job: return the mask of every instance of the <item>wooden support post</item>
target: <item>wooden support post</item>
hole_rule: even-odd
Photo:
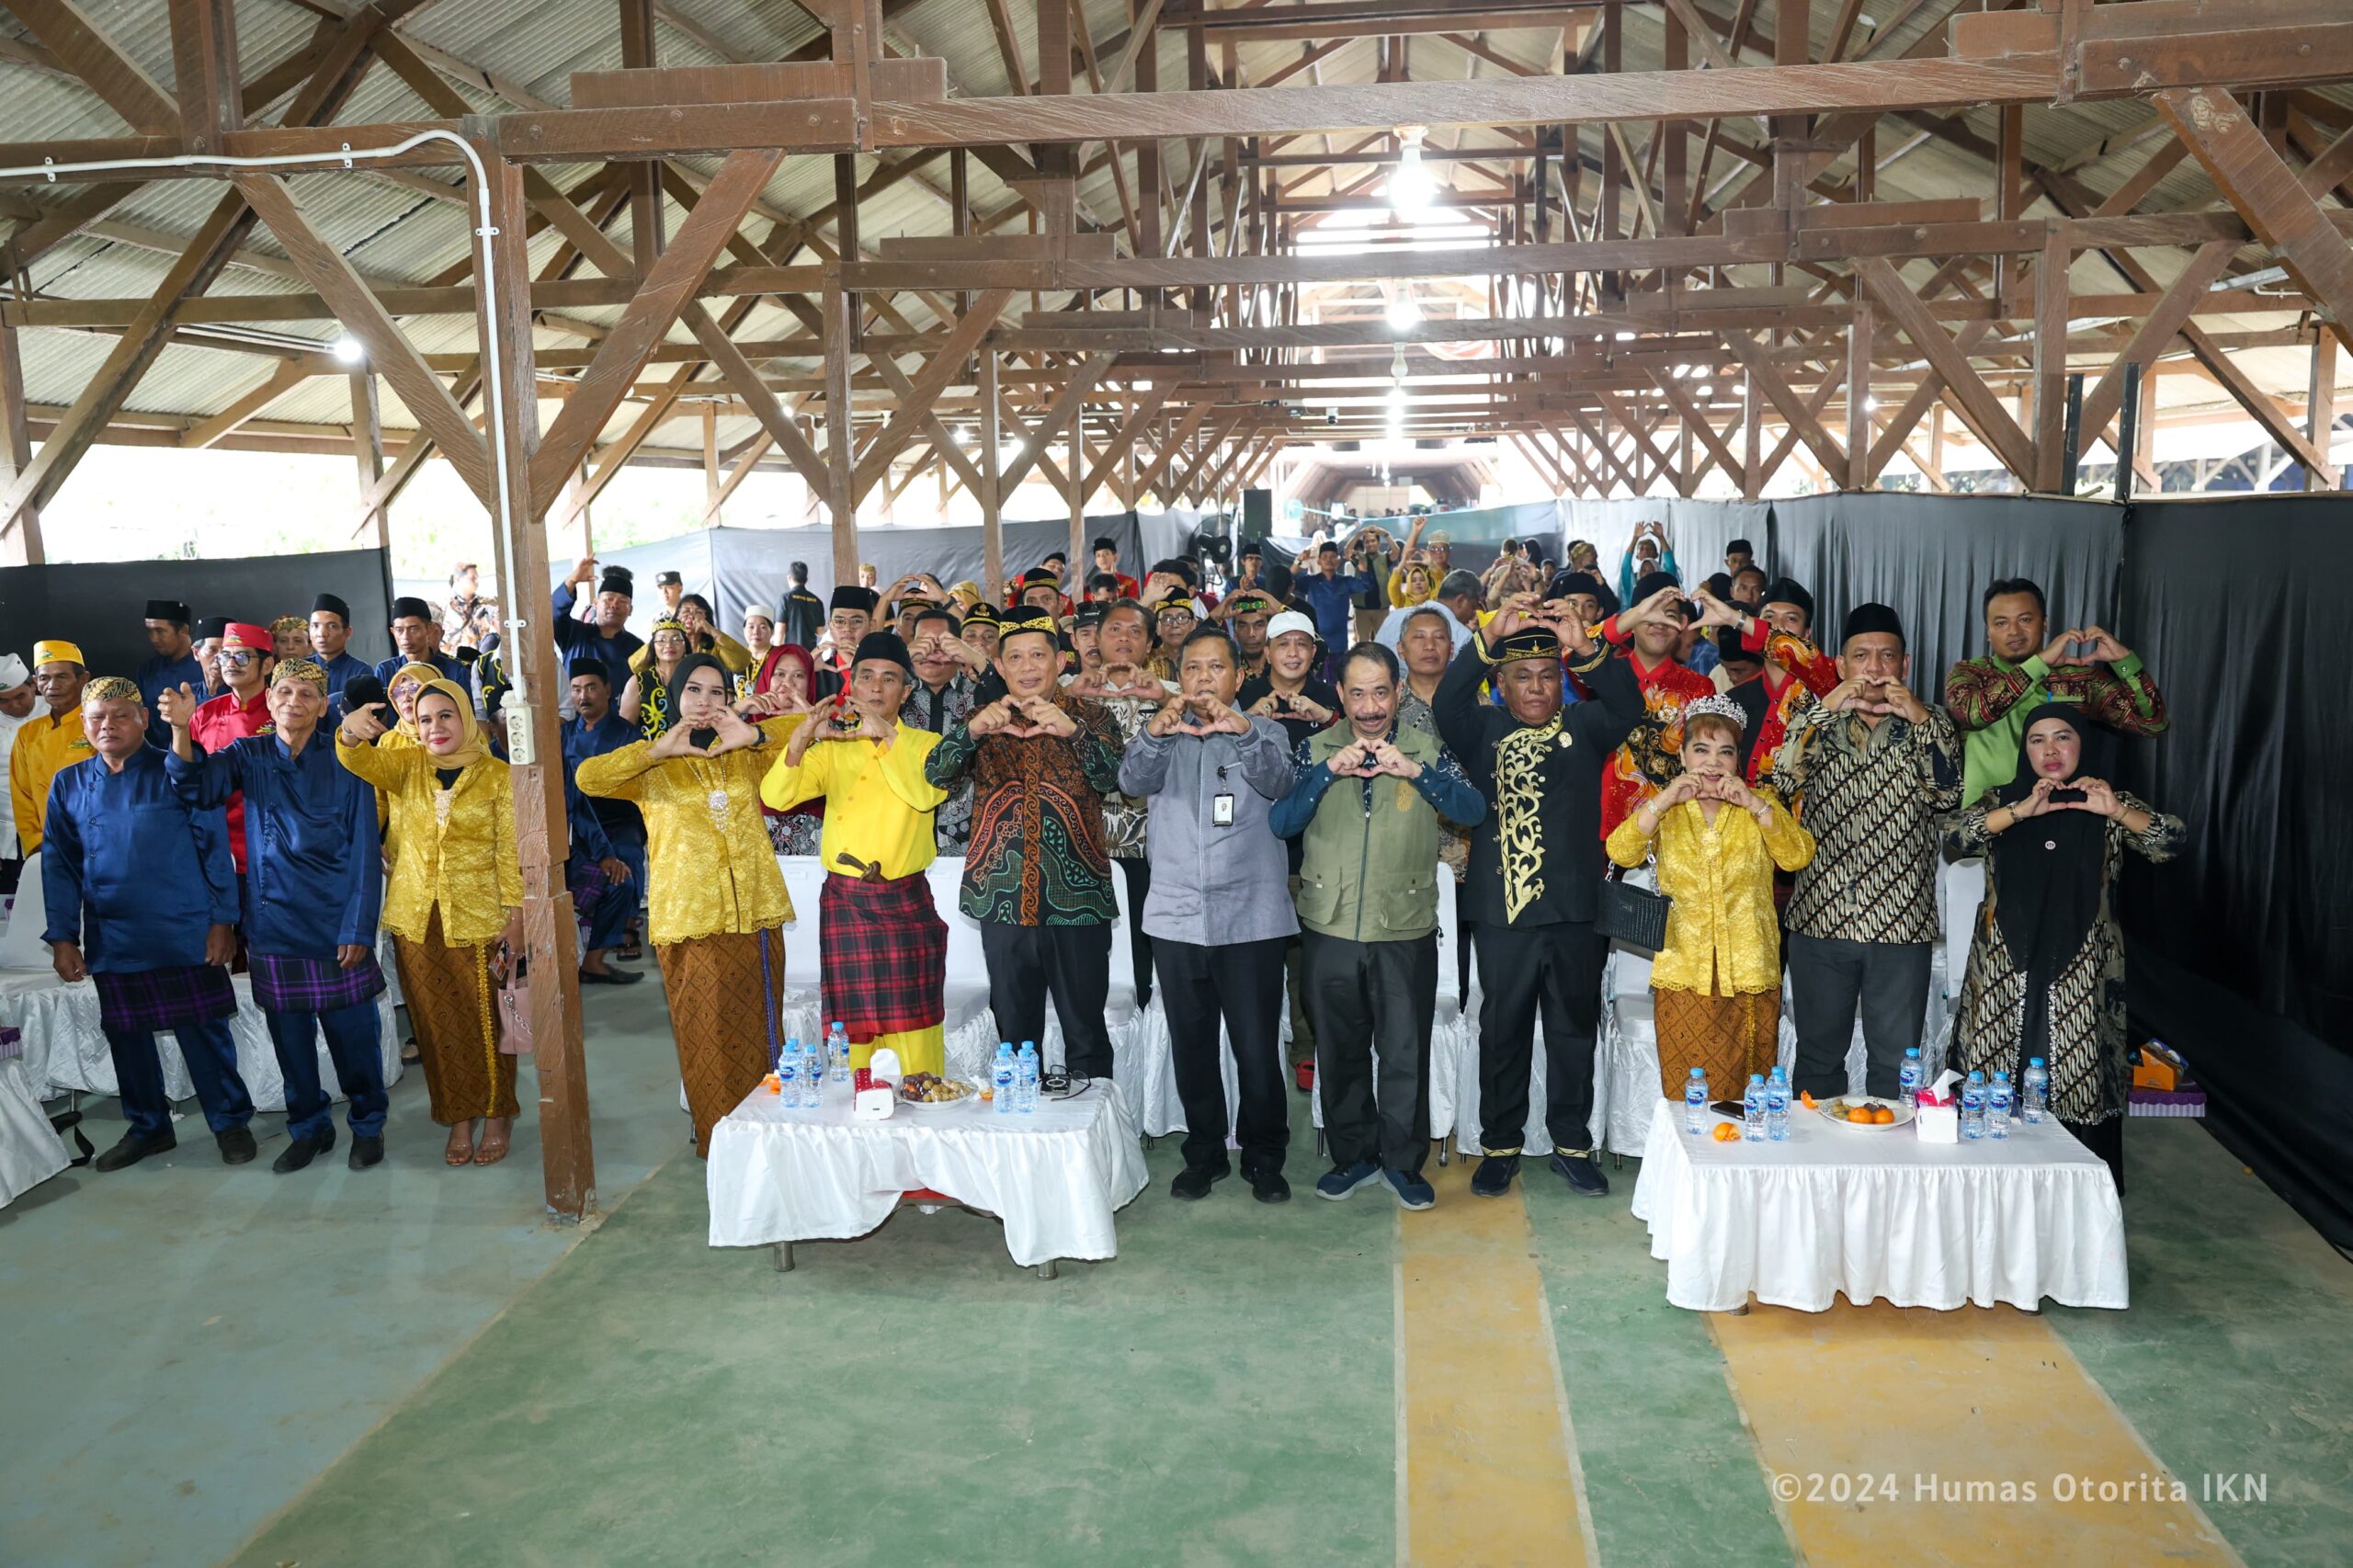
[[[568,851],[558,693],[563,689],[545,597],[551,578],[549,541],[532,499],[531,458],[539,436],[531,316],[525,280],[529,277],[528,215],[521,170],[483,147],[489,180],[490,232],[479,239],[483,264],[477,275],[482,363],[492,392],[492,511],[507,622],[502,657],[513,686],[506,702],[510,743],[527,736],[529,751],[516,745],[512,773],[516,843],[522,872],[535,1076],[540,1094],[537,1117],[548,1208],[560,1218],[577,1221],[595,1210],[595,1171],[583,1044],[575,923],[562,876]]]
[[[218,152],[227,132],[242,129],[244,121],[233,0],[170,0],[168,7],[181,131],[191,152]]]
[[[657,159],[638,159],[626,163],[632,257],[637,277],[642,278],[651,272],[665,245],[663,176],[664,163]],[[622,63],[624,69],[652,68],[656,64],[654,0],[618,0]]]
[[[2066,342],[2069,315],[2071,251],[2063,223],[2053,224],[2035,271],[2036,324],[2032,374],[2034,421],[2034,464],[2030,487],[2036,493],[2057,494],[2066,488],[2064,389],[2067,359]]]
[[[1870,462],[1874,444],[1871,418],[1871,365],[1875,316],[1869,295],[1859,290],[1853,303],[1849,327],[1847,387],[1847,466],[1843,488],[1854,491],[1869,489],[1876,479]]]
[[[1069,515],[1068,534],[1069,585],[1081,589],[1074,597],[1084,600],[1084,578],[1091,557],[1086,530],[1084,477],[1087,466],[1084,426],[1085,399],[1074,399],[1070,417],[1065,480],[1065,500]]]
[[[835,581],[836,585],[856,584],[858,562],[855,503],[854,432],[851,401],[852,325],[857,299],[842,288],[837,271],[830,271],[824,286],[821,309],[824,325],[824,376],[827,435],[825,498],[833,541]]]
[[[977,460],[982,484],[976,498],[981,509],[983,549],[983,587],[992,605],[1005,603],[1005,575],[1002,535],[998,401],[998,358],[995,350],[983,348],[978,355],[978,392],[980,410]]]
[[[1741,493],[1745,499],[1759,499],[1766,476],[1763,471],[1763,398],[1754,373],[1744,373],[1741,380],[1743,405],[1743,451]]]
[[[388,506],[367,503],[383,474],[384,462],[379,394],[374,374],[365,369],[353,372],[349,377],[353,444],[359,490],[364,509],[362,526],[371,535],[371,541],[379,550],[389,547]]]
[[[700,416],[704,473],[706,480],[706,526],[715,524],[722,496],[722,478],[720,470],[717,422],[718,413],[716,405],[707,403],[701,406]]]
[[[17,328],[0,324],[0,493],[13,493],[15,478],[32,461],[33,449],[29,436]],[[45,562],[39,504],[27,498],[12,516],[0,516],[0,566],[41,564]]]
[[[1994,175],[1995,182],[1995,210],[1997,222],[2015,221],[2022,212],[2023,105],[2008,103],[1998,110]],[[1995,294],[1997,311],[2015,310],[2011,297],[2020,279],[2017,259],[2006,255],[1995,258]]]
[[[2325,324],[2316,328],[2309,372],[2306,428],[2309,440],[2323,455],[2330,453],[2336,416],[2336,362],[2339,340],[2336,331]],[[2329,488],[2308,466],[2301,470],[2302,486],[2307,491]]]

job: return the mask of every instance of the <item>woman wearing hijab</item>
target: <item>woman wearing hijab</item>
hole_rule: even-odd
[[[575,783],[585,795],[629,801],[640,807],[648,831],[650,932],[661,970],[699,1153],[707,1157],[711,1129],[764,1079],[779,1044],[785,958],[780,926],[795,917],[761,813],[760,782],[785,739],[805,718],[797,712],[752,723],[730,706],[731,680],[724,665],[712,653],[691,653],[678,660],[668,682],[676,715],[665,733],[580,762]]]
[[[2073,704],[2046,702],[2027,715],[2016,776],[1961,813],[1947,836],[1956,855],[1986,857],[1987,885],[1972,939],[1955,1029],[1955,1065],[1962,1071],[2006,1072],[2017,1085],[2029,1059],[2041,1057],[2049,1074],[2049,1106],[2052,1116],[2109,1165],[2121,1191],[2122,1122],[2129,1087],[2122,933],[2111,907],[2111,893],[2127,847],[2155,863],[2172,859],[2185,836],[2184,824],[2108,783],[2112,737]]]
[[[1691,1068],[1701,1067],[1715,1098],[1737,1098],[1752,1074],[1768,1071],[1776,1054],[1781,996],[1779,931],[1774,894],[1775,870],[1795,871],[1811,863],[1817,846],[1769,789],[1752,789],[1743,779],[1740,763],[1745,714],[1730,698],[1717,694],[1684,707],[1681,771],[1667,786],[1621,820],[1606,841],[1608,857],[1621,868],[1639,866],[1656,850],[1658,891],[1672,899],[1664,943],[1651,971],[1662,1092],[1680,1098]]]
[[[779,713],[808,712],[817,703],[817,666],[813,656],[803,647],[790,643],[776,643],[760,652],[758,664],[749,684],[749,696],[776,699],[766,706]],[[786,855],[816,855],[820,850],[825,802],[821,796],[781,812],[763,805],[762,812],[775,851]]]
[[[514,808],[508,766],[489,753],[463,688],[438,676],[425,685],[415,701],[415,744],[383,744],[382,704],[371,704],[346,717],[336,736],[336,755],[347,770],[378,789],[392,803],[392,869],[383,896],[382,926],[392,933],[401,988],[417,1038],[434,1121],[450,1129],[444,1157],[449,1165],[496,1164],[507,1154],[517,1104],[515,1057],[499,1052],[494,1023],[498,976],[521,948],[522,882],[513,830]]]
[[[639,724],[646,740],[657,739],[672,723],[673,693],[676,688],[676,668],[689,653],[689,637],[684,623],[667,616],[654,622],[647,646],[632,660],[634,670],[618,706],[623,720]]]

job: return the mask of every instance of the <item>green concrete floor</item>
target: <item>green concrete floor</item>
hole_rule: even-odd
[[[415,1077],[396,1093],[392,1179],[223,1170],[183,1151],[171,1170],[62,1178],[0,1215],[0,1306],[15,1331],[0,1440],[0,1562],[36,1564],[1354,1564],[1399,1561],[1400,1436],[1409,1398],[1445,1398],[1401,1362],[1400,1217],[1377,1189],[1334,1206],[1306,1194],[1317,1163],[1299,1150],[1292,1204],[1267,1210],[1230,1182],[1199,1206],[1167,1199],[1174,1147],[1153,1151],[1154,1187],[1120,1217],[1120,1257],[1042,1281],[1010,1266],[992,1222],[957,1212],[903,1213],[863,1242],[802,1245],[794,1273],[773,1273],[765,1255],[707,1248],[700,1165],[687,1153],[658,998],[650,986],[602,996],[589,1059],[607,1221],[585,1233],[536,1224],[537,1150],[526,1136],[503,1170],[443,1172]],[[2131,1127],[2132,1312],[2049,1312],[2044,1319],[2142,1441],[2178,1476],[2248,1472],[2268,1477],[2264,1504],[2204,1503],[2205,1515],[2248,1564],[2353,1562],[2353,1271],[2193,1124],[2140,1121]],[[1597,1559],[1608,1565],[1798,1562],[1711,1319],[1670,1308],[1629,1199],[1631,1161],[1606,1202],[1577,1201],[1539,1169],[1522,1201],[1553,1344],[1494,1347],[1511,1365],[1560,1383]],[[1473,1529],[1449,1561],[1488,1562]]]

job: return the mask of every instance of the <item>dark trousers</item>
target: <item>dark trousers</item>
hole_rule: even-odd
[[[1291,938],[1277,937],[1211,946],[1161,939],[1155,949],[1176,1085],[1188,1129],[1181,1152],[1187,1167],[1225,1168],[1228,1118],[1222,1067],[1222,1038],[1231,1045],[1236,1066],[1242,1171],[1246,1176],[1280,1172],[1289,1142],[1279,1025],[1284,997],[1283,955]]]
[[[1363,943],[1309,931],[1302,933],[1308,1005],[1315,1018],[1317,1075],[1326,1142],[1336,1168],[1372,1159],[1390,1170],[1417,1175],[1429,1149],[1429,1046],[1438,980],[1436,931],[1412,940]]]
[[[1290,1032],[1290,1059],[1297,1063],[1313,1061],[1316,1051],[1316,1032],[1305,999],[1303,951],[1299,937],[1292,937],[1285,947],[1284,973]],[[1294,870],[1289,877],[1290,892],[1295,903],[1301,884],[1300,875]]]
[[[1590,922],[1529,926],[1480,926],[1477,960],[1483,998],[1480,1022],[1481,1145],[1490,1153],[1517,1153],[1523,1144],[1529,1112],[1534,1028],[1540,1016],[1546,1048],[1547,1128],[1555,1148],[1579,1152],[1592,1147],[1589,1127],[1601,978],[1609,943]]]
[[[1459,1006],[1467,1009],[1472,983],[1476,923],[1466,915],[1457,913],[1456,947],[1458,971]]]
[[[1154,949],[1152,939],[1142,929],[1142,914],[1151,881],[1150,860],[1137,856],[1115,860],[1123,877],[1127,921],[1131,937],[1133,989],[1136,1007],[1141,1008],[1148,1004],[1153,994]]]
[[[644,843],[614,838],[611,842],[614,857],[629,868],[629,879],[605,889],[593,910],[585,947],[590,950],[614,949],[624,944],[629,921],[638,909],[641,894],[646,884]]]
[[[252,1101],[236,1066],[236,1054],[229,1021],[220,1019],[175,1027],[174,1030],[209,1127],[217,1133],[244,1127],[255,1113]],[[170,1135],[170,1104],[158,1050],[152,1030],[105,1029],[118,1079],[119,1092],[130,1130],[145,1139]]]
[[[323,1013],[267,1013],[267,1025],[285,1085],[288,1133],[290,1138],[316,1138],[333,1133],[332,1108],[319,1076],[315,1039],[324,1030],[338,1083],[347,1101],[347,1119],[354,1136],[381,1136],[389,1097],[382,1073],[381,1019],[374,998],[365,1002]]]
[[[1791,1083],[1794,1089],[1822,1097],[1847,1093],[1847,1059],[1859,1007],[1866,1045],[1868,1094],[1886,1099],[1896,1096],[1905,1049],[1920,1046],[1934,949],[1931,943],[1877,943],[1790,934],[1785,947],[1797,1039]]]
[[[1031,926],[985,921],[979,923],[990,981],[990,1005],[1001,1037],[1016,1043],[1043,1039],[1046,1004],[1051,995],[1062,1032],[1067,1071],[1095,1078],[1111,1079],[1114,1065],[1106,1017],[1111,930],[1108,924]]]
[[[17,892],[24,861],[20,858],[0,858],[0,895],[10,895]]]

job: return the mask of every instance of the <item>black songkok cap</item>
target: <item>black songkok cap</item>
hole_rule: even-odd
[[[829,611],[851,610],[872,614],[878,602],[878,596],[874,590],[853,585],[844,585],[834,587],[829,601]]]
[[[608,566],[602,569],[597,593],[616,593],[633,599],[633,574],[630,568],[620,566]]]
[[[1060,580],[1051,571],[1041,565],[1026,571],[1017,582],[1016,588],[1017,593],[1037,586],[1051,586],[1060,589]]]
[[[852,663],[853,666],[870,661],[881,661],[894,665],[912,680],[914,674],[907,644],[893,631],[881,631],[868,633],[858,642]]]
[[[1884,604],[1868,603],[1851,608],[1846,619],[1841,637],[1842,643],[1859,635],[1872,633],[1892,633],[1904,644],[1904,633],[1898,611]]]
[[[1780,603],[1794,604],[1803,611],[1811,627],[1815,612],[1815,600],[1810,592],[1793,579],[1783,577],[1773,581],[1767,586],[1759,602],[1760,606]]]
[[[1547,590],[1546,599],[1558,599],[1574,594],[1589,595],[1598,601],[1607,601],[1609,591],[1598,577],[1590,573],[1573,570],[1563,570],[1556,574]]]
[[[350,613],[347,604],[339,597],[331,593],[323,593],[315,597],[313,607],[313,613],[323,612],[332,613],[343,620],[347,628],[350,623]]]
[[[1003,618],[1002,612],[995,606],[984,600],[974,605],[964,616],[962,623],[965,627],[980,624],[1000,627]]]
[[[656,573],[655,583],[657,586],[677,585],[682,584],[682,577],[679,572],[672,569]]]
[[[195,623],[194,636],[199,641],[217,640],[224,638],[230,620],[229,617],[208,617]]]
[[[592,676],[605,682],[609,688],[611,683],[611,672],[601,660],[591,655],[582,655],[570,661],[566,666],[566,680],[584,676]]]
[[[1097,538],[1092,543],[1091,551],[1098,551],[1108,550],[1116,551],[1117,547],[1115,541],[1108,536]]]
[[[1099,627],[1107,613],[1108,606],[1091,603],[1078,608],[1074,617],[1073,629]]]
[[[1688,619],[1691,612],[1688,602],[1680,598],[1681,585],[1676,577],[1665,572],[1653,572],[1644,574],[1635,583],[1632,600],[1639,605],[1662,589],[1674,589],[1677,592],[1679,608]]]
[[[1051,612],[1040,607],[1018,606],[1009,608],[1001,613],[998,621],[1001,643],[1008,641],[1017,634],[1033,632],[1059,639],[1060,630],[1057,619]]]
[[[430,606],[422,598],[405,596],[395,598],[392,603],[389,619],[395,621],[405,617],[413,617],[431,621],[435,619]]]
[[[144,619],[168,621],[185,625],[191,620],[190,611],[186,604],[176,601],[163,599],[152,599],[146,602]]]
[[[1526,627],[1504,639],[1490,649],[1491,660],[1497,664],[1528,658],[1561,658],[1562,650],[1558,636],[1547,627]]]
[[[1735,538],[1728,542],[1725,548],[1725,554],[1740,553],[1749,555],[1753,560],[1755,552],[1750,541],[1745,538]]]

